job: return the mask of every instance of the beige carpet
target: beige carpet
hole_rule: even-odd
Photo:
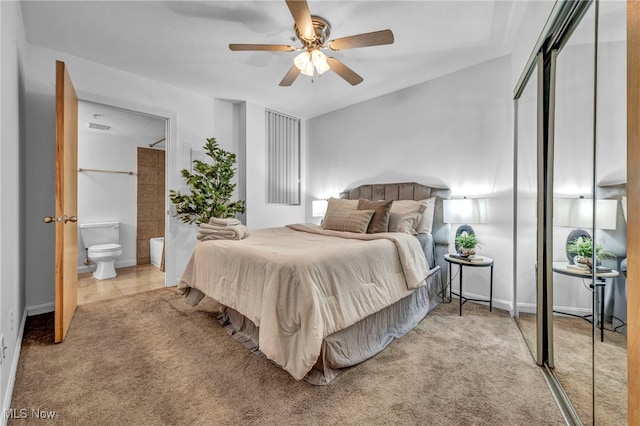
[[[173,289],[162,289],[127,297],[79,306],[66,341],[57,345],[52,343],[52,314],[28,318],[11,407],[18,413],[23,409],[29,413],[26,419],[10,419],[9,424],[43,423],[31,417],[32,409],[55,410],[55,419],[45,424],[92,425],[110,424],[127,425],[334,425],[560,425],[564,422],[538,367],[534,364],[514,321],[502,310],[490,314],[485,306],[466,303],[462,317],[457,316],[457,303],[441,304],[414,329],[377,356],[344,372],[328,386],[316,387],[303,381],[297,382],[277,366],[252,354],[225,333],[216,321],[215,303],[203,303],[191,309]]]
[[[610,330],[611,324],[606,324],[604,342],[600,341],[599,329],[595,341],[595,353],[592,353],[592,324],[582,319],[568,316],[555,315],[554,320],[554,337],[555,373],[581,420],[585,425],[590,424],[613,426],[625,426],[627,422],[627,361],[626,336]],[[535,336],[535,315],[521,314],[520,323],[526,336]],[[594,383],[593,376],[595,374],[595,404],[592,405]],[[595,358],[595,364],[592,370],[593,355]]]

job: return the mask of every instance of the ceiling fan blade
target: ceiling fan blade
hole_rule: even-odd
[[[363,78],[341,62],[335,58],[331,57],[327,57],[327,62],[332,70],[349,83],[354,86],[362,82]]]
[[[296,27],[303,38],[310,41],[314,40],[315,36],[315,31],[309,9],[306,0],[285,0],[295,22]]]
[[[390,44],[394,43],[394,36],[391,30],[384,30],[345,37],[333,40],[328,43],[329,48],[335,51],[363,47]]]
[[[294,64],[282,80],[279,85],[282,86],[291,86],[292,84],[300,73],[300,71]]]
[[[293,46],[285,45],[263,44],[229,44],[230,50],[235,51],[281,51],[290,52],[296,50]]]

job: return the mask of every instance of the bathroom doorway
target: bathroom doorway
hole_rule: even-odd
[[[111,279],[98,280],[91,276],[96,264],[88,256],[80,232],[78,240],[78,271],[79,275],[78,304],[131,294],[165,286],[164,269],[164,245],[166,189],[166,175],[167,119],[160,117],[84,100],[80,100],[78,106],[78,211],[79,223],[116,222],[120,224],[120,242],[122,253],[115,261],[117,276]],[[154,248],[154,264],[151,263],[152,244]]]

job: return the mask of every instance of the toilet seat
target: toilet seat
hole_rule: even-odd
[[[120,250],[122,248],[120,244],[108,243],[110,244],[102,244],[96,245],[89,247],[88,252],[91,253],[107,253],[114,252]]]

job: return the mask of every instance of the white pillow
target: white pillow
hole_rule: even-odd
[[[426,203],[422,203],[417,201],[407,200],[397,200],[392,203],[388,229],[389,232],[400,232],[412,234],[418,234],[417,229],[424,213],[427,208]]]
[[[434,216],[435,214],[435,197],[431,197],[431,198],[419,201],[422,202],[426,202],[426,209],[423,214],[420,222],[416,230],[419,234],[424,233],[432,234]]]

